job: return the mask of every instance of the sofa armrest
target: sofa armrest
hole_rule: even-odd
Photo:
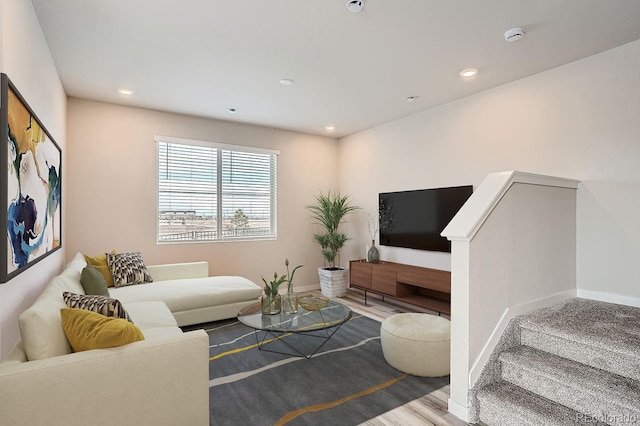
[[[200,261],[198,262],[181,263],[157,265],[147,265],[147,270],[152,277],[154,281],[163,281],[176,279],[197,278],[209,277],[208,261]]]
[[[0,409],[3,424],[49,425],[54,424],[76,425],[97,424],[172,425],[180,424],[199,425],[209,425],[209,341],[206,332],[199,330],[175,336],[141,341],[115,348],[93,350],[16,364],[0,365]]]

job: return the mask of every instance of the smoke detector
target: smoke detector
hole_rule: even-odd
[[[346,6],[349,11],[353,13],[358,13],[363,9],[364,5],[364,0],[347,0]]]
[[[512,28],[508,30],[504,33],[504,37],[507,42],[513,42],[518,40],[524,37],[526,31],[525,28],[519,27],[515,27],[517,28]]]

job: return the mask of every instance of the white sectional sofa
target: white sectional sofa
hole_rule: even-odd
[[[129,302],[158,301],[165,303],[174,316],[179,326],[197,324],[235,317],[240,309],[252,303],[258,302],[262,292],[262,288],[253,282],[243,277],[235,276],[208,276],[208,262],[199,262],[157,265],[148,265],[147,269],[153,279],[152,283],[115,288],[109,287],[110,296],[121,301],[126,306]]]
[[[62,296],[62,292],[85,294],[79,278],[86,263],[82,254],[77,254],[59,275],[53,278],[33,305],[19,316],[21,338],[0,365],[0,424],[48,425],[55,424],[75,425],[98,424],[149,425],[209,425],[209,339],[203,329],[183,333],[179,326],[211,321],[235,316],[239,309],[258,300],[262,289],[254,283],[241,277],[208,277],[208,265],[204,262],[168,265],[148,266],[148,271],[154,279],[152,283],[109,289],[111,297],[119,299],[133,322],[143,333],[145,340],[107,349],[95,349],[74,353],[66,339],[60,316],[60,309],[67,307]]]

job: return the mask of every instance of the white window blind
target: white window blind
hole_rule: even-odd
[[[270,238],[276,238],[277,174],[277,151],[238,146],[217,144],[156,136],[158,167],[158,243]]]

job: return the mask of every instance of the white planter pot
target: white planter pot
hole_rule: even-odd
[[[322,268],[318,268],[321,291],[324,296],[330,298],[339,297],[343,297],[346,293],[348,282],[349,273],[348,269],[329,270]]]

